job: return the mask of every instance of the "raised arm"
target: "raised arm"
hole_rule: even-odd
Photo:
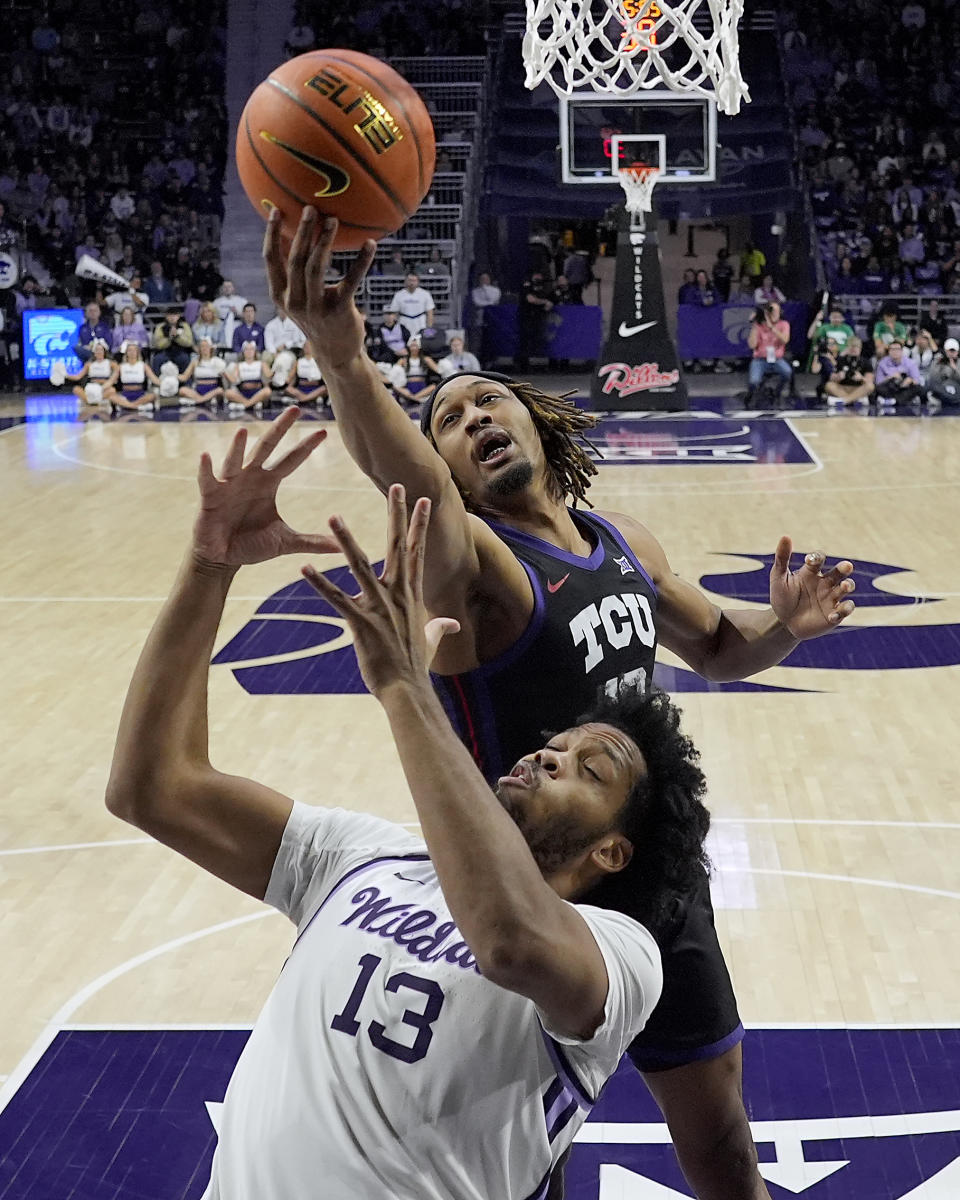
[[[650,574],[658,590],[658,629],[660,642],[675,653],[698,674],[711,681],[726,682],[742,679],[779,664],[800,642],[828,633],[853,612],[853,564],[845,560],[823,574],[824,556],[818,553],[808,554],[798,571],[790,571],[792,544],[788,536],[779,539],[770,575],[770,607],[766,609],[720,609],[698,588],[672,572],[662,546],[642,524],[623,514],[601,513],[619,529]]]
[[[482,575],[493,580],[488,589],[496,592],[500,565],[509,573],[513,556],[483,523],[468,515],[446,463],[388,392],[379,371],[364,351],[364,324],[353,298],[374,257],[375,243],[368,240],[339,284],[324,284],[338,224],[332,217],[321,223],[315,209],[306,207],[288,256],[284,256],[277,210],[268,223],[263,246],[272,300],[300,326],[313,346],[345,446],[360,468],[384,494],[395,481],[404,484],[408,495],[427,498],[433,503],[429,553],[425,568],[425,591],[430,611],[444,611],[461,621],[464,639],[470,639],[470,610]]]
[[[125,700],[106,796],[107,809],[258,900],[263,898],[292,803],[287,797],[255,781],[222,773],[209,761],[207,727],[207,684],[210,658],[228,590],[239,566],[290,553],[324,552],[337,549],[332,539],[295,533],[278,516],[274,500],[280,481],[298,467],[326,435],[323,431],[312,433],[268,470],[263,464],[300,413],[290,408],[271,426],[243,466],[246,428],[237,430],[218,479],[207,454],[202,457],[199,476],[201,504],[192,539],[175,584],[144,646]]]

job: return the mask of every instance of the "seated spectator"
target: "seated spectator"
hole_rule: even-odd
[[[718,295],[710,280],[708,274],[705,270],[701,269],[696,272],[695,277],[694,289],[688,302],[701,307],[709,307],[715,305],[718,301]]]
[[[907,330],[905,325],[899,321],[896,306],[891,304],[885,304],[882,310],[880,319],[875,323],[872,333],[874,348],[878,360],[885,355],[890,344],[896,339],[902,347],[907,337]]]
[[[226,372],[227,386],[224,393],[228,408],[233,411],[251,409],[262,410],[263,403],[270,395],[271,370],[261,359],[257,342],[251,339],[241,343],[239,360],[228,365]]]
[[[836,343],[838,353],[843,353],[848,341],[855,336],[855,330],[846,322],[842,309],[836,305],[832,305],[826,313],[821,309],[808,330],[808,339],[816,344],[831,339]]]
[[[481,309],[501,303],[501,289],[492,282],[491,275],[487,272],[481,272],[478,277],[477,284],[471,291],[471,299],[474,309]]]
[[[159,387],[159,379],[148,364],[143,359],[140,345],[133,341],[125,341],[122,345],[121,358],[118,365],[117,376],[112,384],[105,392],[105,397],[110,403],[112,408],[128,410],[152,409],[156,400]]]
[[[875,372],[875,388],[878,404],[885,407],[900,404],[908,404],[919,400],[924,392],[917,364],[905,355],[903,341],[894,338],[886,347],[887,353],[878,361]]]
[[[415,269],[421,278],[439,277],[450,278],[450,269],[447,263],[442,260],[440,251],[438,247],[434,247],[430,250],[427,262],[421,264]]]
[[[298,325],[278,308],[274,316],[267,324],[264,330],[264,346],[263,359],[268,365],[272,365],[278,353],[289,351],[296,355],[302,348],[306,339],[304,334]]]
[[[917,331],[913,339],[908,341],[904,348],[905,356],[910,358],[917,366],[921,382],[926,385],[930,371],[938,355],[938,347],[927,331],[922,329]]]
[[[108,357],[109,350],[107,340],[96,336],[87,348],[88,352],[87,358],[83,361],[80,371],[75,374],[66,374],[64,379],[76,385],[71,391],[84,403],[95,404],[105,402],[107,390],[115,383],[119,365]]]
[[[121,185],[110,200],[110,210],[118,222],[124,222],[134,215],[136,205],[135,197],[130,193],[129,186]]]
[[[880,263],[878,256],[870,254],[859,280],[859,290],[866,294],[882,294],[889,290],[890,280]]]
[[[775,301],[781,305],[785,302],[786,298],[780,289],[775,286],[773,275],[768,273],[763,276],[761,284],[755,289],[753,298],[756,305],[765,305]]]
[[[195,345],[199,347],[202,339],[209,339],[215,353],[225,349],[227,344],[225,339],[224,322],[219,318],[211,301],[205,301],[199,308],[196,319],[192,327]]]
[[[413,332],[405,325],[399,321],[398,312],[388,306],[384,312],[382,324],[377,328],[373,328],[371,332],[369,352],[374,361],[393,363],[406,356],[408,342]]]
[[[252,302],[246,302],[242,310],[242,321],[234,327],[232,341],[232,350],[239,358],[244,344],[249,341],[253,342],[260,356],[263,352],[265,347],[264,338],[264,328],[256,319],[257,312],[256,307]]]
[[[435,304],[432,295],[425,289],[420,286],[419,276],[414,272],[409,272],[405,278],[405,286],[394,294],[389,307],[396,310],[412,333],[418,333],[427,326],[433,326]]]
[[[928,381],[928,396],[931,402],[954,407],[960,406],[960,341],[948,336],[943,343],[942,353],[931,366]]]
[[[164,363],[171,362],[176,366],[178,373],[185,371],[189,363],[194,345],[191,327],[187,323],[179,306],[173,305],[167,309],[163,320],[155,326],[151,338],[151,347],[155,353],[152,358],[153,371],[159,375]]]
[[[112,339],[112,329],[110,324],[102,319],[100,305],[95,302],[90,302],[85,307],[85,319],[79,328],[76,342],[72,348],[74,353],[85,363],[91,358],[94,341],[101,341],[108,350]]]
[[[387,261],[383,266],[380,272],[381,276],[392,278],[392,277],[405,278],[409,271],[409,269],[404,259],[402,251],[394,250]]]
[[[748,343],[753,355],[749,365],[747,404],[752,400],[764,377],[769,374],[775,374],[788,384],[792,384],[793,373],[792,364],[784,357],[790,337],[790,325],[782,317],[779,303],[774,301],[757,309],[748,336]]]
[[[433,359],[437,359],[447,353],[448,349],[447,337],[443,330],[433,326],[426,326],[418,334],[424,354]]]
[[[917,264],[923,262],[926,257],[926,250],[923,237],[917,230],[916,226],[908,222],[903,228],[903,234],[899,242],[898,255],[901,261],[909,265]]]
[[[114,292],[107,296],[105,302],[115,316],[119,315],[125,308],[129,307],[136,313],[142,313],[150,303],[148,294],[142,289],[142,279],[138,273],[134,273],[130,278],[128,288]]]
[[[857,293],[859,289],[859,280],[854,271],[852,259],[848,256],[844,256],[840,261],[838,270],[831,280],[831,290],[840,295],[848,295]]]
[[[179,376],[180,381],[179,396],[190,404],[210,404],[213,408],[224,395],[221,378],[226,370],[226,365],[222,357],[216,355],[214,343],[209,336],[202,336],[197,339],[198,353]]]
[[[225,348],[232,350],[234,334],[237,322],[241,320],[243,309],[247,302],[246,298],[236,293],[232,280],[225,279],[221,285],[217,297],[213,300],[214,309],[218,318],[224,322],[224,329],[223,336]]]
[[[688,268],[684,270],[681,284],[678,290],[678,304],[695,304],[697,292],[696,277],[696,271],[692,268]]]
[[[198,260],[187,276],[187,293],[193,298],[203,301],[210,301],[217,295],[222,283],[222,277],[213,262],[213,257],[209,248],[205,247],[199,251]]]
[[[939,310],[939,302],[935,299],[931,299],[921,313],[919,321],[919,327],[926,330],[937,345],[945,348],[948,332],[947,323],[941,318]]]
[[[309,341],[305,341],[300,356],[296,361],[293,381],[287,384],[285,395],[295,403],[300,405],[314,403],[319,407],[329,407],[328,390],[323,383],[320,370],[315,358],[313,347]]]
[[[837,343],[833,338],[827,337],[819,342],[814,351],[810,365],[810,373],[818,377],[817,388],[817,399],[823,399],[825,395],[825,387],[836,371],[838,366],[839,352]]]
[[[155,260],[151,263],[150,274],[143,283],[143,290],[148,296],[150,305],[158,305],[171,304],[176,298],[172,283],[165,277],[163,263],[159,260]]]
[[[143,323],[139,320],[132,307],[128,306],[121,310],[119,322],[113,330],[111,336],[111,350],[114,355],[121,354],[124,344],[130,342],[144,349],[149,346],[150,336]]]
[[[712,269],[712,282],[720,301],[724,304],[729,300],[733,281],[734,270],[729,260],[729,250],[722,246],[717,252],[717,257]]]
[[[480,364],[476,356],[466,350],[463,337],[455,336],[450,339],[449,352],[437,362],[437,369],[442,379],[459,372],[480,370]]]
[[[838,350],[832,371],[823,385],[822,391],[831,407],[863,405],[868,404],[874,389],[874,378],[869,359],[863,353],[863,344],[855,334],[842,350]]]
[[[405,372],[406,380],[404,385],[396,388],[397,394],[407,402],[420,404],[432,395],[439,380],[439,370],[436,362],[422,351],[420,339],[415,333],[408,342],[408,355],[401,363]]]
[[[754,286],[751,278],[746,275],[742,275],[737,282],[731,289],[728,299],[729,303],[746,304],[753,305]]]

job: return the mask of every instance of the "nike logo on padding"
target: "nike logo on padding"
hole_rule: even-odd
[[[633,325],[628,325],[625,321],[621,321],[619,328],[619,335],[625,338],[630,337],[638,333],[651,327],[657,323],[656,321],[649,321]]]
[[[560,589],[569,577],[569,573],[555,583],[548,580],[547,585],[547,589],[550,594],[554,593]]]
[[[331,197],[343,193],[349,186],[351,181],[348,173],[341,168],[287,143],[265,130],[260,130],[260,137],[281,148],[311,170],[317,173],[324,181],[324,186],[313,194],[318,198]]]

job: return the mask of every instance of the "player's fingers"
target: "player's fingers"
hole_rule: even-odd
[[[311,586],[343,616],[348,619],[355,618],[359,615],[359,610],[355,599],[347,595],[344,591],[313,567],[308,565],[301,568],[301,573]]]
[[[427,666],[433,658],[440,643],[444,637],[458,633],[460,629],[460,625],[458,621],[452,618],[439,618],[429,619],[424,628],[426,647]]]
[[[221,477],[225,480],[236,476],[242,468],[247,438],[247,427],[240,427],[231,442],[221,468]]]
[[[273,303],[281,308],[285,307],[286,301],[287,274],[285,258],[281,241],[281,216],[279,208],[275,206],[271,208],[264,235],[262,253],[267,277],[269,293]]]
[[[845,600],[835,608],[828,618],[831,624],[838,624],[852,614],[855,609],[855,603],[851,600]]]
[[[326,430],[317,430],[310,434],[281,458],[270,470],[281,479],[285,478],[295,471],[326,438]]]
[[[217,481],[213,468],[211,456],[208,452],[201,453],[198,469],[198,481],[201,493],[207,492],[216,486]]]
[[[422,601],[422,587],[427,528],[429,524],[431,503],[428,498],[422,497],[417,500],[412,513],[407,534],[407,569],[409,584],[414,598],[418,603]]]
[[[306,271],[316,227],[316,210],[310,206],[305,206],[292,242],[287,262],[288,302],[290,309],[301,310],[307,303],[307,288]]]
[[[785,575],[789,570],[789,566],[793,548],[791,538],[784,534],[778,541],[771,570],[778,575]]]
[[[405,557],[404,552],[407,529],[407,519],[404,486],[399,484],[392,484],[388,491],[388,513],[387,546],[382,577],[384,584],[403,583],[405,576]]]
[[[854,569],[853,564],[848,560],[843,560],[835,565],[825,576],[832,586],[836,586],[853,573]]]
[[[310,254],[306,265],[307,287],[311,299],[316,299],[318,292],[322,293],[325,286],[325,279],[330,265],[338,224],[337,218],[327,216],[320,227],[320,234]]]
[[[367,239],[351,263],[340,286],[342,293],[348,296],[354,296],[372,264],[376,253],[376,243],[371,239]]]
[[[260,437],[255,446],[248,466],[261,466],[266,460],[299,417],[301,410],[295,405],[285,410],[270,423],[266,432]]]
[[[353,574],[363,593],[370,601],[378,598],[382,592],[379,580],[370,562],[341,517],[337,515],[330,518],[329,524]]]
[[[845,579],[832,589],[831,598],[835,601],[841,600],[845,596],[852,594],[856,586],[855,581],[851,579]]]
[[[819,575],[822,567],[825,561],[825,553],[818,551],[809,553],[805,556],[804,563],[804,569],[814,575]]]

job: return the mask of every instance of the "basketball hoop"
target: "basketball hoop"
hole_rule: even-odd
[[[660,172],[659,168],[639,163],[635,163],[619,169],[618,178],[625,195],[625,206],[628,213],[639,216],[652,210],[652,192]]]
[[[523,43],[523,56],[526,69],[525,85],[529,90],[546,81],[558,96],[569,96],[586,89],[602,94],[628,95],[644,89],[665,88],[674,92],[692,93],[714,100],[725,115],[738,114],[742,100],[749,101],[749,93],[740,73],[738,27],[745,0],[526,0],[526,30]],[[710,24],[709,32],[702,32],[693,24],[700,13],[699,25]]]

